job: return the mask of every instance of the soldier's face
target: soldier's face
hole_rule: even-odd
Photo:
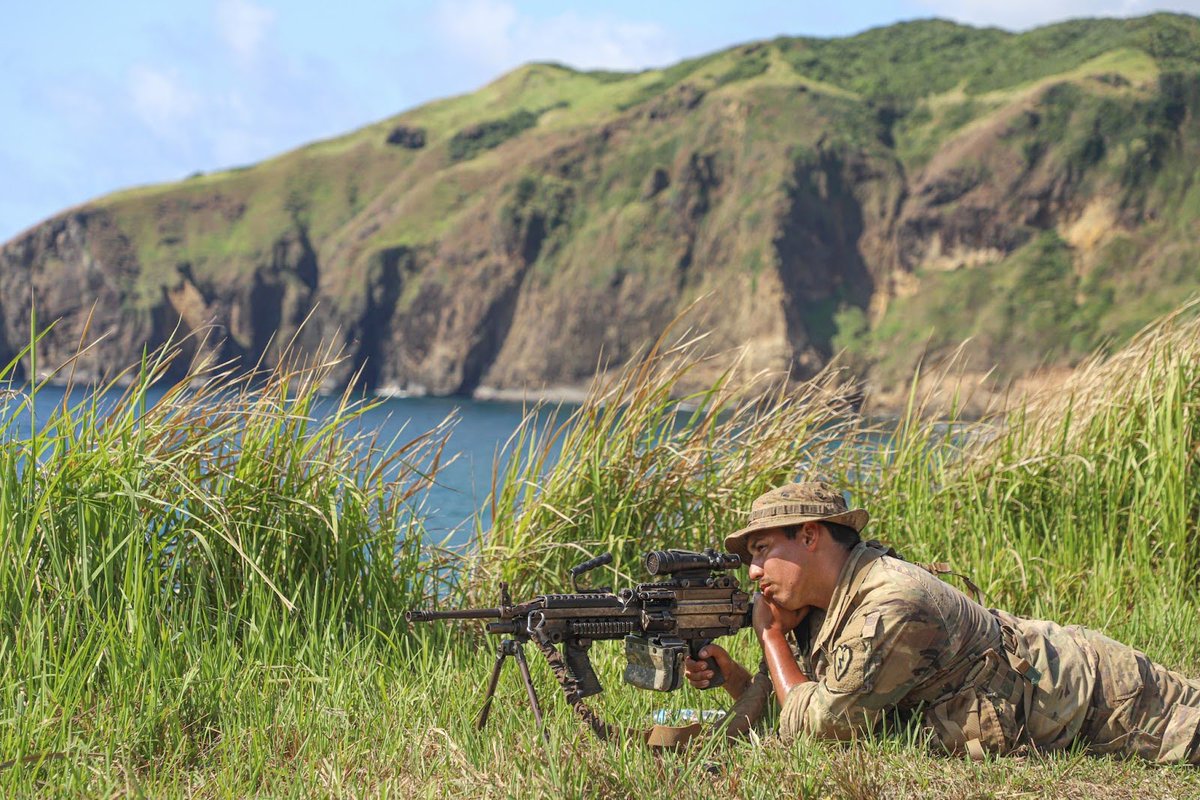
[[[759,590],[768,601],[780,607],[792,610],[798,610],[812,604],[809,590],[811,581],[812,549],[806,542],[806,535],[803,530],[790,539],[782,528],[773,528],[752,534],[749,538],[747,548],[751,556],[749,575],[750,579],[758,582]]]

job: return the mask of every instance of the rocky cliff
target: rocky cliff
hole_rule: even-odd
[[[970,336],[969,363],[1014,378],[1044,365],[1067,364],[1103,342],[1117,342],[1200,286],[1196,231],[1200,208],[1200,22],[1188,16],[1158,15],[1137,20],[1078,21],[1017,35],[935,21],[898,25],[839,40],[783,39],[743,46],[661,70],[633,74],[585,72],[544,64],[525,66],[472,95],[441,101],[255,166],[107,196],[40,224],[0,248],[0,358],[9,359],[28,343],[31,307],[55,328],[38,344],[39,367],[63,362],[85,341],[105,337],[77,363],[77,377],[98,377],[137,360],[144,350],[191,331],[215,331],[202,346],[220,357],[270,363],[289,345],[311,352],[328,343],[351,354],[340,377],[381,391],[487,395],[579,387],[601,366],[621,364],[683,311],[715,349],[746,348],[748,367],[808,375],[844,350],[846,362],[881,390],[905,382],[923,351],[935,360]]]

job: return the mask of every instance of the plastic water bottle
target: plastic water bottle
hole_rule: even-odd
[[[711,723],[719,722],[724,717],[726,712],[715,709],[702,710],[691,708],[683,709],[659,709],[653,712],[652,716],[653,724],[677,726],[682,726],[698,722]]]

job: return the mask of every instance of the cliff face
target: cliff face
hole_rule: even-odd
[[[0,248],[0,358],[9,359],[27,343],[32,306],[40,324],[59,321],[38,346],[39,371],[73,356],[81,342],[106,336],[76,363],[76,377],[101,377],[172,337],[216,327],[190,351],[270,364],[289,343],[310,353],[328,343],[350,354],[340,378],[385,391],[478,394],[580,386],[604,365],[620,365],[686,308],[686,322],[709,332],[713,350],[746,347],[748,367],[808,375],[844,348],[849,363],[880,387],[906,380],[923,346],[935,357],[972,335],[980,368],[1000,362],[1015,376],[1042,363],[1067,363],[1104,339],[1116,341],[1200,282],[1195,269],[1200,88],[1200,24],[1183,16],[1073,24],[1016,36],[934,22],[897,26],[846,40],[777,40],[641,74],[580,73],[548,64],[522,68],[473,95],[435,103],[333,141],[320,143],[248,169],[110,196],[47,221]],[[874,79],[868,62],[914,38],[949,65],[981,47],[1069,50],[1073,57],[1019,72],[1002,81],[986,63],[949,84],[935,62],[907,84],[885,65]]]

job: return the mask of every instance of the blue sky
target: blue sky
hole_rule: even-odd
[[[437,97],[470,91],[526,60],[554,60],[585,68],[637,69],[665,64],[744,41],[787,35],[839,36],[902,20],[935,16],[1017,30],[1076,16],[1132,16],[1165,9],[1200,15],[1200,0],[1158,3],[1147,0],[914,0],[845,4],[805,1],[712,3],[653,0],[584,3],[567,0],[431,0],[427,2],[268,0],[119,0],[110,3],[62,0],[57,3],[10,3],[0,37],[0,243],[62,209],[119,188],[182,178],[189,174],[255,162],[313,140],[339,134]]]

